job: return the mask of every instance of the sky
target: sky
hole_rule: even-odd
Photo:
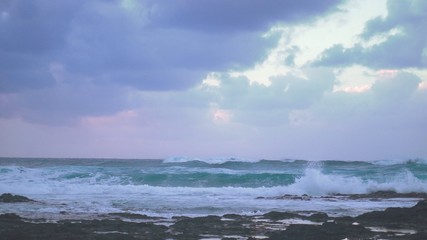
[[[40,0],[1,0],[0,6],[0,157],[39,157],[164,158],[176,156],[197,157],[235,157],[257,159],[317,159],[365,160],[427,158],[427,33],[427,0],[327,0],[321,1],[265,0],[182,0],[178,1],[156,0],[66,0],[62,1]]]

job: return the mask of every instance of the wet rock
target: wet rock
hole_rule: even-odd
[[[257,239],[261,237],[269,237],[269,239],[314,239],[318,240],[329,239],[400,239],[427,239],[427,200],[423,200],[411,208],[388,208],[383,211],[377,211],[363,214],[357,217],[331,217],[323,213],[317,213],[307,217],[293,213],[271,212],[261,216],[245,216],[234,214],[227,214],[223,216],[189,217],[176,217],[172,219],[171,225],[165,225],[157,224],[165,219],[158,220],[144,215],[125,214],[120,216],[129,219],[140,219],[149,218],[150,222],[131,222],[118,219],[88,220],[64,220],[54,223],[38,220],[31,220],[22,218],[15,214],[11,213],[0,215],[0,239],[4,240],[35,239],[81,240],[96,239],[178,239],[199,239],[204,238],[227,239]],[[294,218],[316,221],[318,224],[291,224],[281,220]],[[388,229],[380,231],[375,231],[380,226]],[[414,230],[404,232],[398,229]],[[113,213],[110,217],[116,217]]]
[[[320,226],[316,225],[307,225],[297,224],[291,225],[284,231],[277,232],[272,234],[269,239],[276,240],[289,240],[293,239],[316,240],[330,240],[353,239],[353,238],[360,239],[367,239],[373,235],[371,231],[361,226],[356,226],[344,224],[340,224],[333,222],[327,222]]]
[[[180,219],[173,225],[172,226],[173,231],[179,235],[187,235],[195,237],[200,235],[201,234],[206,234],[211,233],[216,229],[218,229],[223,228],[223,224],[220,217],[216,216],[209,216],[205,217],[189,218],[184,218]]]
[[[332,219],[336,222],[349,224],[351,223],[358,222],[355,219],[355,218],[347,216],[343,216],[345,217],[339,217]]]
[[[35,202],[35,201],[24,196],[9,194],[11,193],[5,193],[1,195],[0,196],[0,202],[7,203],[11,203],[28,202]]]
[[[143,214],[124,213],[123,213],[111,213],[108,215],[115,217],[131,219],[149,220],[157,220],[162,219],[164,218],[155,217],[151,217],[147,215]]]
[[[326,221],[330,218],[329,217],[326,213],[319,213],[321,212],[313,214],[306,218],[313,221]]]
[[[233,235],[246,236],[251,234],[251,229],[243,226],[247,224],[251,223],[243,217],[238,218],[238,220],[232,221],[225,221],[221,220],[221,217],[215,216],[205,216],[207,217],[185,218],[181,219],[176,222],[171,228],[173,233],[177,238],[182,239],[199,239],[201,235],[217,235],[221,236],[228,235]]]
[[[0,220],[21,220],[21,217],[13,213],[7,213],[5,214],[1,214],[0,216]]]
[[[242,219],[243,216],[242,215],[234,214],[227,214],[223,215],[223,218],[232,219]]]
[[[293,213],[283,212],[272,211],[272,212],[267,213],[263,215],[263,217],[272,220],[276,220],[290,219],[295,218],[300,219],[304,218],[304,217],[298,214]]]
[[[281,196],[275,197],[258,197],[255,199],[266,199],[283,200],[295,200],[310,201],[312,199],[309,195],[305,194],[301,195],[296,195],[286,194]]]
[[[35,223],[21,218],[14,214],[4,214],[0,216],[0,239],[5,240],[18,240],[22,239],[29,240],[44,239],[67,240],[112,239],[122,239],[126,240],[135,239],[166,239],[169,235],[166,233],[167,227],[155,225],[150,223],[138,223],[126,222],[118,220],[83,220],[78,222],[66,220],[55,223],[43,222],[45,223]]]
[[[414,198],[427,199],[427,193],[418,193],[414,192],[408,193],[399,193],[392,191],[378,191],[376,192],[364,194],[340,194],[337,196],[344,196],[354,200],[357,199],[369,199],[374,200],[390,198]]]
[[[389,227],[393,228],[398,227],[402,228],[403,227],[414,228],[420,230],[427,231],[427,200],[422,200],[417,203],[414,207],[410,208],[388,208],[383,211],[375,211],[366,213],[356,217],[357,220],[366,224]]]

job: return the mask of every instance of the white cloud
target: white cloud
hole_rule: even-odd
[[[312,23],[314,24],[291,27],[292,30],[285,31],[285,37],[289,39],[288,46],[296,46],[299,50],[298,54],[295,60],[296,66],[302,66],[316,59],[320,53],[336,44],[340,44],[347,47],[351,47],[359,41],[358,35],[363,32],[366,22],[374,18],[386,15],[386,0],[376,1],[363,0],[365,1],[348,1],[339,7],[341,11],[328,15]]]
[[[334,91],[355,92],[363,92],[369,90],[376,79],[375,71],[366,67],[358,65],[354,65],[352,66],[343,68],[339,68],[334,71],[337,77],[337,81],[334,87]]]
[[[306,78],[304,71],[300,71],[302,67],[316,60],[323,51],[337,44],[349,47],[353,46],[357,43],[363,43],[370,46],[382,41],[387,37],[399,33],[393,30],[367,43],[358,36],[363,32],[366,22],[377,17],[384,17],[387,15],[386,0],[376,1],[365,1],[349,1],[339,6],[340,11],[318,18],[315,22],[292,25],[278,25],[273,27],[265,35],[265,37],[274,37],[279,34],[279,40],[277,46],[271,50],[269,54],[264,60],[257,64],[252,68],[241,71],[231,71],[232,76],[244,76],[248,78],[251,84],[255,82],[267,86],[271,85],[271,79],[275,77],[290,75]],[[363,72],[370,71],[367,67],[353,66],[339,70],[341,73],[337,75],[337,89],[357,89],[361,90],[366,88],[368,82],[372,82],[372,77],[365,76]],[[357,74],[358,78],[354,77],[350,82],[346,76],[350,74]]]
[[[220,87],[221,83],[221,82],[216,74],[212,72],[213,73],[209,73],[206,78],[202,80],[201,87]]]

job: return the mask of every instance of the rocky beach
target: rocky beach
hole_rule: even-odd
[[[423,198],[415,206],[407,208],[394,207],[379,211],[368,212],[354,217],[347,216],[333,217],[321,212],[307,214],[299,213],[273,211],[262,215],[255,215],[251,216],[232,214],[217,216],[212,215],[199,217],[176,216],[171,218],[157,217],[127,213],[111,213],[85,219],[79,219],[68,217],[66,212],[59,213],[60,217],[44,218],[25,218],[13,213],[0,214],[0,239],[7,240],[32,239],[51,239],[60,240],[77,239],[81,240],[88,239],[216,239],[314,239],[318,240],[349,239],[427,239],[427,199],[424,194],[411,193],[407,194],[401,194],[389,192],[377,192],[370,194],[346,196],[353,198],[370,198],[373,202],[382,197],[412,197]],[[36,201],[23,196],[5,193],[0,196],[0,204],[18,204],[22,202]],[[304,199],[304,196],[298,196],[309,204],[310,200]],[[297,196],[281,196],[296,198]]]

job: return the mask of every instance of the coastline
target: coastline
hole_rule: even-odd
[[[262,215],[249,216],[234,214],[227,214],[220,216],[188,217],[184,216],[176,216],[171,218],[153,217],[144,215],[125,213],[111,213],[97,219],[67,219],[56,221],[41,218],[35,219],[24,218],[12,213],[0,214],[0,238],[5,240],[34,239],[182,239],[319,239],[427,239],[427,199],[423,193],[400,194],[389,192],[377,192],[372,194],[362,195],[352,195],[347,197],[371,198],[374,202],[376,198],[399,197],[417,197],[422,198],[415,206],[407,208],[394,207],[379,211],[368,212],[354,217],[347,216],[341,217],[333,217],[321,212],[313,213],[309,215],[298,213],[273,211]],[[25,201],[35,201],[22,196],[2,194],[0,198],[0,204],[13,204]]]

